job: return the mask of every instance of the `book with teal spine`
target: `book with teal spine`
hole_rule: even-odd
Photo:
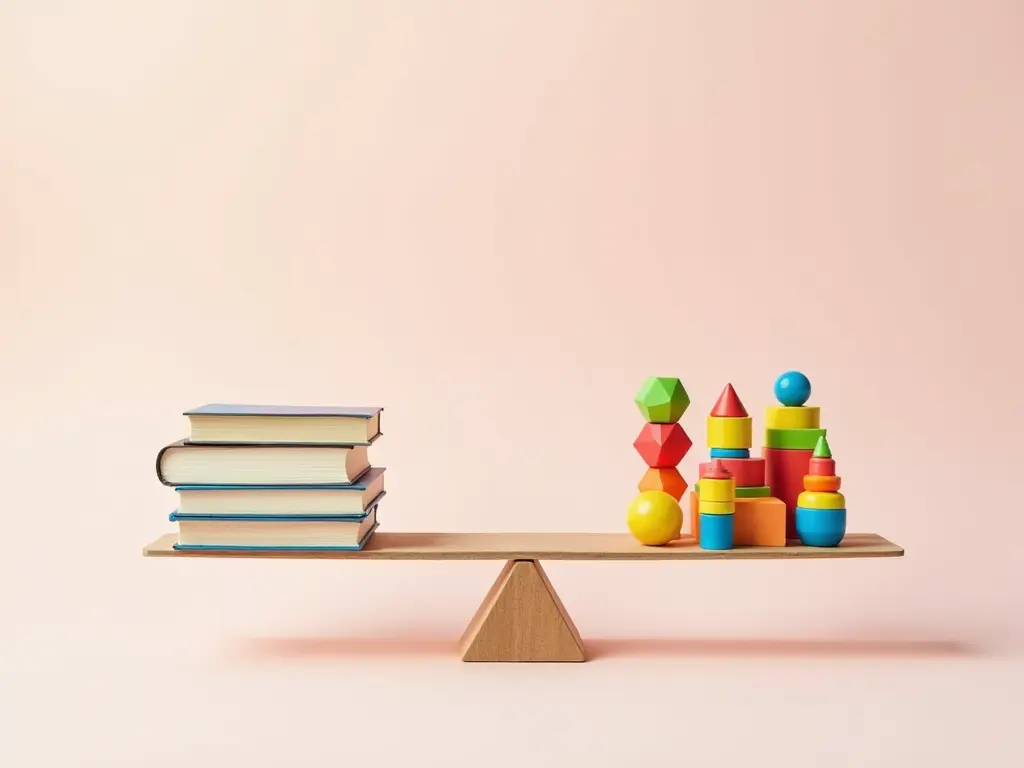
[[[353,483],[343,485],[301,486],[276,485],[184,485],[175,487],[179,497],[178,514],[193,516],[264,516],[269,515],[288,516],[303,515],[315,517],[361,514],[384,496],[384,467],[372,467]]]
[[[178,539],[173,548],[181,550],[238,551],[358,551],[364,548],[379,525],[377,513],[379,504],[375,504],[363,514],[327,517],[268,517],[246,519],[235,516],[213,518],[183,516],[174,511],[168,518],[178,524]]]

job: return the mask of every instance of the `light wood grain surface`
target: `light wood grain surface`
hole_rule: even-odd
[[[540,564],[529,560],[510,560],[505,565],[461,638],[460,645],[463,662],[582,662],[586,660],[584,644],[576,628]]]
[[[166,534],[144,548],[143,554],[148,557],[191,557],[291,559],[403,560],[625,560],[818,559],[882,557],[901,557],[904,549],[874,533],[850,533],[837,548],[813,548],[796,544],[785,547],[745,547],[724,551],[702,550],[691,536],[664,547],[647,547],[640,544],[627,533],[426,533],[377,531],[363,551],[307,552],[179,551],[173,549],[177,534]]]

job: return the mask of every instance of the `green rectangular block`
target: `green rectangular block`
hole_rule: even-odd
[[[735,498],[771,497],[772,496],[770,486],[737,486],[735,489]],[[694,485],[694,491],[699,495],[699,482]]]
[[[778,429],[766,428],[765,433],[765,447],[777,449],[804,450],[813,450],[819,438],[826,435],[827,430],[823,428],[813,429]]]

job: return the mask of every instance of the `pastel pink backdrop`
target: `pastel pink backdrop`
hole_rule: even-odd
[[[511,765],[519,751],[489,752],[523,716],[539,764],[658,765],[668,745],[688,741],[699,765],[757,752],[768,763],[858,765],[987,756],[986,765],[1020,765],[1007,714],[1020,666],[985,659],[1019,648],[1024,635],[1019,549],[1021,254],[1024,247],[1022,6],[1008,2],[533,2],[36,2],[0,8],[0,222],[4,521],[2,654],[16,726],[4,745],[12,765],[166,765],[243,758],[251,765],[375,754],[399,763]],[[643,422],[631,399],[646,375],[679,375],[694,400],[682,422],[696,443],[680,468],[691,483],[705,451],[703,419],[724,384],[733,383],[761,431],[774,377],[790,367],[807,371],[845,484],[852,530],[877,532],[907,547],[905,559],[832,563],[550,564],[547,569],[583,633],[609,652],[583,667],[464,667],[447,652],[499,567],[494,563],[412,564],[143,560],[141,546],[166,530],[176,496],[155,479],[155,451],[185,433],[182,409],[207,401],[383,404],[385,434],[373,458],[388,467],[384,530],[624,530],[625,508],[645,467],[630,445]],[[982,658],[927,659],[959,645]],[[750,739],[735,740],[728,718],[744,721]],[[900,642],[921,652],[888,664]],[[851,743],[846,727],[873,737]]]

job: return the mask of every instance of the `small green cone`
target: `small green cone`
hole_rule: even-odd
[[[813,458],[832,458],[832,454],[827,440],[825,434],[819,437],[817,442],[813,451]]]

